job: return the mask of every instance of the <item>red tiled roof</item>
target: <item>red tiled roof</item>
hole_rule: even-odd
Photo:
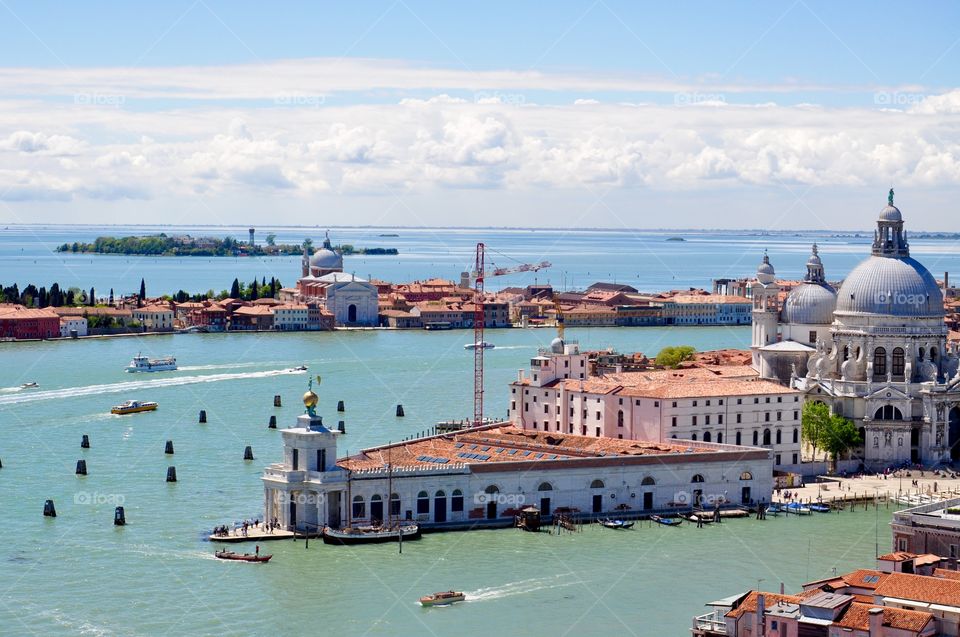
[[[960,580],[960,571],[949,570],[942,568],[936,568],[932,576],[947,579],[956,580]]]
[[[870,609],[879,607],[883,609],[882,625],[895,629],[916,633],[921,632],[932,619],[933,615],[927,612],[888,607],[877,606],[872,604],[853,602],[849,606],[840,619],[835,622],[835,626],[868,632],[869,628]]]
[[[746,613],[756,613],[757,609],[757,600],[759,593],[756,591],[751,591],[743,600],[737,608],[733,609],[726,614],[726,617],[735,618],[740,618]],[[769,608],[779,602],[783,602],[793,604],[800,604],[803,600],[802,596],[788,595],[783,595],[765,592],[763,594],[765,607]]]
[[[960,607],[960,581],[935,577],[898,573],[891,573],[875,590],[876,594],[883,597],[890,597]]]

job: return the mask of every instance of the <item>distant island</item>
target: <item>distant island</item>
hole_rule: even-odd
[[[169,236],[162,233],[155,235],[119,237],[102,236],[91,243],[79,242],[65,243],[57,247],[57,252],[68,253],[83,253],[160,256],[278,256],[302,254],[304,247],[312,251],[312,241],[308,239],[302,244],[276,244],[274,234],[267,235],[265,243],[260,245],[241,242],[228,236],[222,239],[211,237],[192,237],[188,235],[177,235]],[[358,248],[347,243],[333,248],[344,255],[398,255],[397,248]]]
[[[681,237],[671,237],[667,239],[666,240],[666,241],[673,242],[685,242],[685,239]]]

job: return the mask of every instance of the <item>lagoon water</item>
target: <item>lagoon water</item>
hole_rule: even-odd
[[[396,247],[398,256],[346,256],[344,269],[359,276],[401,282],[440,276],[454,280],[473,263],[476,242],[486,242],[489,261],[504,268],[524,262],[550,261],[554,267],[539,272],[487,279],[488,289],[548,282],[561,289],[583,288],[598,280],[626,283],[644,291],[710,286],[712,278],[752,276],[766,249],[781,278],[802,278],[812,241],[818,241],[829,280],[840,280],[869,253],[872,231],[841,237],[825,233],[776,233],[716,231],[664,231],[357,228],[332,228],[332,241],[362,247]],[[300,273],[299,257],[252,258],[150,257],[56,253],[58,244],[92,240],[101,235],[119,236],[157,233],[246,238],[246,227],[44,226],[15,225],[0,229],[0,283],[45,286],[58,282],[61,288],[97,289],[98,294],[136,292],[143,277],[150,295],[172,294],[181,288],[191,293],[229,289],[235,276],[244,281],[275,277],[288,286],[294,284]],[[952,240],[911,239],[911,253],[937,275],[960,270],[960,243]],[[324,238],[321,227],[274,227],[278,243],[299,243],[309,236],[318,247]],[[257,236],[261,242],[271,228],[257,228]]]
[[[294,422],[308,376],[284,371],[303,362],[322,377],[319,411],[328,423],[347,422],[340,453],[417,433],[446,418],[467,416],[471,410],[472,354],[463,350],[468,332],[374,331],[324,333],[179,335],[0,345],[0,529],[0,635],[465,635],[685,635],[692,615],[706,612],[703,603],[755,587],[796,589],[801,582],[872,564],[876,549],[889,547],[889,509],[798,518],[730,521],[702,529],[639,526],[623,533],[588,526],[582,533],[557,536],[508,530],[434,534],[404,545],[402,556],[394,546],[330,548],[317,541],[264,543],[260,548],[275,555],[267,566],[218,561],[204,535],[215,525],[262,514],[261,467],[281,458],[280,433],[265,426],[273,414],[282,428]],[[746,345],[749,328],[640,328],[568,330],[585,347],[655,352],[664,345],[688,343],[700,349]],[[551,330],[495,330],[487,337],[499,347],[487,353],[488,414],[505,414],[508,382],[553,335]],[[122,369],[137,350],[151,355],[174,354],[182,367],[175,372],[131,376]],[[470,601],[447,608],[421,609],[415,602],[421,594],[452,588],[468,591]],[[107,414],[111,405],[133,398],[159,401],[157,412],[121,417]],[[112,526],[114,505],[124,503],[128,526]],[[54,498],[59,518],[42,518],[43,501]],[[176,465],[179,483],[165,484],[166,467]],[[75,463],[86,458],[89,476],[74,476]],[[244,446],[252,444],[256,460],[242,461]],[[176,454],[164,456],[164,441],[173,439]],[[92,448],[80,450],[81,434],[90,434]],[[407,417],[394,418],[395,404],[403,403]],[[199,409],[208,411],[208,424],[196,423]],[[41,384],[36,390],[17,389],[27,380]],[[272,395],[282,394],[284,407],[272,407]],[[347,403],[344,415],[334,409],[340,399]]]

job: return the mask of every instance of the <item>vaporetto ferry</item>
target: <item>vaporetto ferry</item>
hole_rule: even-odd
[[[177,369],[176,357],[168,357],[152,359],[142,355],[138,354],[131,361],[126,370],[128,372],[145,372],[172,371]]]

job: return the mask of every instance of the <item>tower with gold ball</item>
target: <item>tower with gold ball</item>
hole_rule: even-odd
[[[270,521],[277,520],[284,529],[316,534],[324,524],[338,526],[343,514],[342,498],[337,494],[322,497],[313,487],[332,479],[339,479],[341,472],[336,468],[338,432],[324,426],[322,418],[317,412],[320,396],[314,391],[312,378],[302,398],[305,410],[298,418],[294,426],[281,430],[284,445],[283,462],[268,467],[263,476],[265,488],[265,519]],[[318,375],[317,384],[321,381]]]

